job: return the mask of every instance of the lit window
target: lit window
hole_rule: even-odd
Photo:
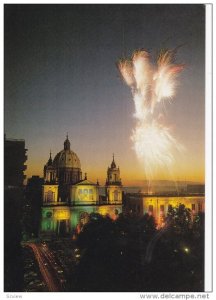
[[[114,192],[114,201],[118,201],[118,191],[116,189]]]
[[[53,202],[54,200],[54,193],[50,190],[46,193],[45,198],[45,200],[48,202]]]
[[[153,205],[149,205],[149,212],[153,213]]]

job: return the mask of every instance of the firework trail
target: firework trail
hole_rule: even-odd
[[[136,50],[130,58],[118,60],[117,66],[124,81],[131,89],[135,106],[135,111],[134,116],[136,119],[136,125],[131,138],[134,144],[134,148],[138,158],[141,160],[144,166],[147,179],[149,180],[153,179],[159,168],[167,168],[169,171],[174,163],[175,151],[181,151],[184,147],[179,144],[172,134],[169,128],[162,123],[159,116],[155,116],[155,109],[158,104],[163,101],[170,101],[175,95],[177,84],[177,78],[180,72],[184,69],[184,65],[175,63],[175,59],[177,48],[172,50],[163,49],[159,53],[155,64],[152,64],[150,54],[145,50]]]
[[[143,255],[142,258],[142,264],[146,263],[150,263],[151,262],[154,249],[157,242],[161,237],[164,233],[166,233],[168,229],[170,224],[168,222],[165,226],[160,229],[156,233],[150,241],[147,246],[145,257]]]

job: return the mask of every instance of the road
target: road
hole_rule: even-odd
[[[26,243],[26,246],[31,248],[32,249],[39,266],[40,271],[49,291],[53,292],[57,292],[64,291],[64,285],[65,281],[62,268],[61,267],[57,262],[54,256],[46,244]]]

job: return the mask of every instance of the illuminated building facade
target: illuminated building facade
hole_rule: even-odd
[[[204,194],[197,195],[197,194],[192,195],[172,196],[157,195],[149,196],[145,195],[144,197],[142,194],[131,195],[127,194],[125,198],[125,212],[130,214],[130,213],[134,214],[138,216],[142,216],[146,213],[153,215],[158,225],[162,225],[164,219],[167,215],[169,207],[176,207],[182,204],[187,208],[191,210],[192,218],[200,212],[204,212],[205,206],[205,199]]]
[[[103,197],[99,195],[99,183],[93,183],[87,179],[87,173],[83,180],[82,176],[81,163],[76,153],[71,150],[70,146],[70,142],[67,136],[64,142],[64,149],[57,154],[53,160],[51,154],[44,168],[44,183],[42,187],[42,196],[43,200],[41,228],[41,235],[56,235],[66,234],[76,229],[77,225],[81,223],[84,224],[86,219],[90,213],[99,213],[103,215],[109,214],[113,219],[116,218],[117,214],[122,211],[122,185],[120,177],[120,170],[116,166],[113,155],[113,160],[107,172],[107,179],[105,188],[106,192],[106,200],[104,201]]]
[[[85,177],[85,179],[77,183],[71,187],[70,192],[70,199],[72,199],[72,204],[75,205],[99,205],[99,188],[98,190],[99,183],[95,184],[87,180],[87,177]]]

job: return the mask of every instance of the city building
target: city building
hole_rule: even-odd
[[[110,166],[107,171],[107,179],[105,185],[106,198],[99,194],[99,185],[98,181],[95,183],[88,180],[86,172],[84,178],[82,175],[81,163],[77,154],[71,150],[70,142],[67,136],[64,142],[64,149],[59,152],[52,160],[51,152],[47,162],[44,167],[44,183],[42,187],[42,201],[43,199],[42,211],[41,230],[40,235],[48,236],[66,234],[73,232],[80,223],[85,222],[84,217],[86,217],[91,213],[100,213],[104,215],[109,214],[112,218],[116,218],[116,215],[122,211],[122,185],[120,175],[120,169],[116,167],[114,156]]]
[[[25,140],[11,139],[7,139],[5,134],[4,141],[4,214],[5,218],[4,219],[4,288],[5,292],[18,292],[22,291],[22,249],[20,244],[21,240],[22,226],[21,222],[23,213],[24,193],[24,186],[23,186],[25,177],[24,172],[27,168],[25,164],[27,158],[25,144]]]
[[[128,214],[133,214],[140,217],[147,213],[154,217],[158,225],[162,225],[164,219],[167,215],[169,207],[176,207],[182,204],[187,208],[191,210],[192,218],[200,212],[204,212],[205,206],[205,198],[204,194],[200,194],[188,195],[187,194],[181,195],[145,195],[137,193],[138,194],[126,194],[124,201],[124,212]]]
[[[27,159],[27,155],[26,154],[27,150],[25,147],[25,141],[20,139],[7,139],[5,134],[4,141],[4,185],[6,189],[20,187],[24,186],[23,185],[24,179],[27,177],[23,174],[27,167],[26,167],[25,163]]]
[[[38,237],[39,230],[40,226],[41,211],[42,201],[42,186],[44,183],[44,178],[42,178],[38,176],[33,176],[30,178],[28,178],[26,187],[25,188],[25,196],[23,210],[23,221],[22,219],[23,227],[23,240],[28,239],[34,237]]]

